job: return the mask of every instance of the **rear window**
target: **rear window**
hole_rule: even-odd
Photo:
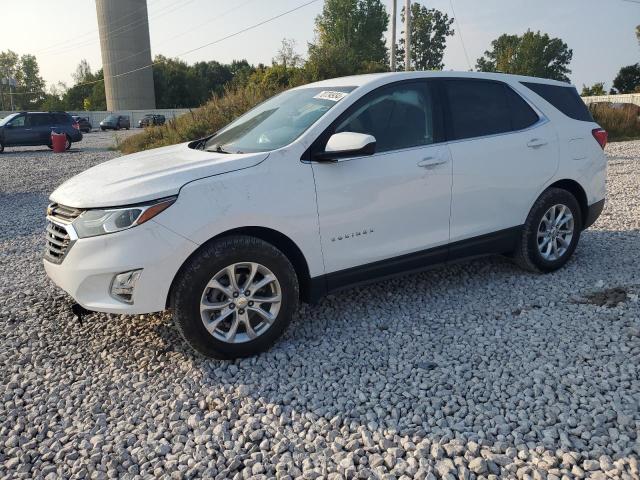
[[[543,98],[557,109],[570,118],[581,121],[594,122],[593,118],[587,107],[582,100],[574,87],[570,86],[565,87],[561,86],[544,84],[531,82],[522,82],[522,84]]]

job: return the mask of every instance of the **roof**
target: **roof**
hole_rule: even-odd
[[[569,86],[569,84],[559,81],[535,77],[515,75],[500,73],[476,72],[442,71],[412,71],[410,72],[391,72],[348,76],[325,80],[305,85],[297,88],[314,87],[344,87],[348,86],[359,87],[372,83],[381,83],[418,78],[438,78],[447,77],[488,79],[515,82],[532,82],[563,86]]]

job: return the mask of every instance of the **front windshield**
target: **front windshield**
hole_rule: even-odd
[[[110,115],[106,117],[104,121],[108,122],[115,121],[117,118],[118,117],[114,115]]]
[[[15,114],[11,114],[1,119],[0,120],[0,126],[4,126],[14,118],[20,115],[19,113],[13,113]]]
[[[290,90],[271,98],[248,112],[218,132],[206,141],[204,149],[210,151],[216,151],[226,153],[246,153],[270,151],[286,146],[297,138],[356,87],[313,87]]]

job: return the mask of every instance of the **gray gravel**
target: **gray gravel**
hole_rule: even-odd
[[[48,281],[41,265],[46,195],[67,177],[118,154],[107,149],[114,135],[98,133],[85,136],[78,152],[56,156],[43,149],[8,149],[0,161],[0,478],[318,478],[573,479],[639,479],[640,431],[640,192],[640,141],[609,145],[608,202],[603,216],[583,237],[574,259],[560,272],[543,276],[524,273],[502,258],[487,259],[352,290],[325,298],[318,307],[303,307],[280,343],[261,356],[231,363],[202,359],[183,345],[167,315],[135,316],[92,315],[81,328],[67,311],[72,301]]]

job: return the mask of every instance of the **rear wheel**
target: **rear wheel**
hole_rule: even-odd
[[[0,154],[4,152],[4,145],[1,141],[0,144]]]
[[[555,188],[550,188],[541,195],[533,206],[525,223],[518,247],[515,252],[514,258],[517,264],[530,271],[543,272],[550,272],[561,268],[571,257],[577,246],[582,228],[582,220],[580,207],[574,196],[566,190]]]
[[[287,257],[272,245],[257,238],[245,236],[231,236],[216,241],[206,246],[185,264],[176,280],[171,296],[174,320],[183,337],[192,348],[209,357],[228,359],[253,355],[269,348],[281,335],[289,323],[298,306],[299,290],[296,273]]]

